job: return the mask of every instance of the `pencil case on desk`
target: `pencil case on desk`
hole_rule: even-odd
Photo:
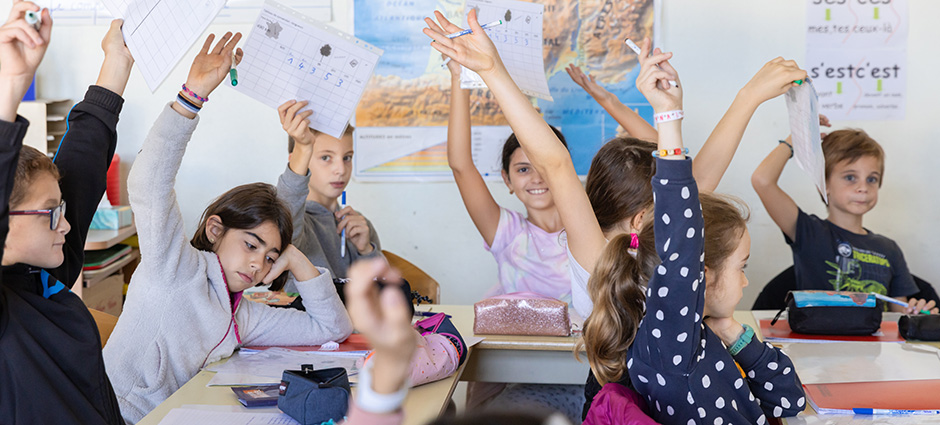
[[[905,315],[900,317],[898,324],[900,335],[907,340],[936,341],[940,341],[940,315]]]
[[[791,291],[787,297],[787,306],[789,327],[795,332],[806,334],[841,335],[870,335],[878,331],[881,326],[882,314],[884,307],[872,294],[856,292],[840,291],[807,290],[809,291]],[[770,324],[775,324],[783,310],[781,310]]]
[[[350,394],[350,387],[347,371],[343,368],[330,368],[318,370],[313,370],[313,365],[301,365],[302,371],[284,370],[279,388],[277,405],[280,410],[303,425],[318,425],[331,420],[338,422],[344,419],[347,412]]]
[[[474,334],[483,334],[546,336],[568,336],[570,332],[570,321],[567,303],[556,299],[529,292],[516,292],[486,299],[474,304]]]

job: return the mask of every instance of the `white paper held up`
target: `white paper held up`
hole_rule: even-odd
[[[245,44],[243,61],[238,65],[239,83],[235,89],[275,109],[288,100],[310,101],[304,110],[313,109],[310,119],[310,127],[336,138],[341,137],[383,52],[382,50],[277,3],[269,0],[265,4]]]
[[[136,64],[151,92],[155,91],[207,28],[210,23],[225,5],[225,0],[101,0],[113,16],[125,19],[122,30],[125,41],[135,60]]]
[[[825,162],[821,144],[819,120],[819,105],[817,93],[811,81],[807,78],[802,85],[791,88],[785,95],[788,112],[793,151],[797,163],[813,180],[824,200],[828,204],[825,176]]]

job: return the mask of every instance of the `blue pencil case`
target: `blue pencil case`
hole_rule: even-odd
[[[789,292],[787,299],[788,323],[793,332],[808,334],[841,335],[870,335],[878,331],[881,325],[883,306],[872,294],[842,291],[793,291]],[[785,310],[781,310],[770,324],[775,324],[780,315]]]

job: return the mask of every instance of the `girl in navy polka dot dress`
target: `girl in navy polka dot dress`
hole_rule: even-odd
[[[648,39],[640,56],[641,71],[636,84],[654,108],[659,126],[659,159],[652,183],[655,202],[652,226],[643,226],[646,245],[654,238],[654,246],[642,251],[659,258],[646,264],[658,264],[649,274],[645,314],[639,324],[627,355],[627,368],[637,391],[647,399],[652,417],[663,424],[695,424],[766,423],[766,414],[776,417],[797,415],[805,406],[804,392],[791,361],[783,352],[754,338],[753,330],[735,321],[732,314],[748,281],[744,272],[749,253],[750,239],[745,223],[746,219],[735,205],[722,197],[699,193],[692,172],[691,160],[686,157],[681,138],[682,94],[680,85],[673,86],[669,81],[678,81],[678,76],[667,60],[671,55],[656,50],[650,57]]]

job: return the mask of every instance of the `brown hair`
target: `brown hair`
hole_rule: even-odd
[[[255,228],[268,221],[272,222],[279,231],[281,242],[279,249],[282,253],[291,242],[293,230],[291,211],[277,196],[276,188],[270,184],[262,183],[253,183],[235,187],[222,195],[215,200],[207,207],[202,216],[198,228],[191,241],[192,246],[200,250],[214,252],[216,247],[210,242],[206,233],[206,229],[208,218],[214,215],[219,216],[226,230],[231,229],[238,229],[247,230]],[[285,272],[272,283],[272,290],[280,290],[286,281],[287,275]]]
[[[630,137],[617,137],[606,143],[593,158],[587,177],[585,188],[600,227],[606,233],[625,220],[630,219],[653,203],[651,179],[656,170],[652,155],[657,146],[653,143]]]
[[[501,155],[501,160],[502,170],[508,174],[511,163],[511,158],[514,152],[521,147],[521,146],[514,132],[512,133],[504,143]],[[549,126],[555,134],[559,141],[568,149],[568,145],[564,136],[560,130],[554,126],[549,125]]]
[[[884,152],[881,146],[862,129],[838,130],[830,133],[821,141],[825,160],[825,178],[828,180],[835,166],[844,161],[852,163],[862,157],[869,156],[876,158],[880,165],[880,170],[882,177],[879,181],[879,188],[883,182],[884,166]]]
[[[662,261],[656,251],[653,218],[655,214],[646,214],[639,238],[639,245],[635,259],[628,253],[630,235],[620,234],[609,242],[597,263],[588,283],[588,291],[595,306],[584,324],[583,335],[576,348],[585,347],[590,366],[599,383],[603,384],[620,380],[626,370],[626,355],[645,311],[645,289],[656,265]],[[744,203],[732,197],[707,193],[699,193],[705,230],[704,246],[705,256],[704,264],[719,273],[727,259],[734,251],[746,228],[746,223],[749,213]]]
[[[33,181],[43,172],[49,173],[58,181],[60,177],[58,169],[52,160],[46,155],[33,147],[27,146],[22,146],[20,150],[15,172],[13,188],[9,200],[9,205],[11,208],[23,202],[28,193],[28,189]]]
[[[344,132],[340,138],[347,136],[352,137],[355,130],[355,128],[352,124],[348,124]],[[295,145],[295,142],[293,138],[289,136],[288,139],[288,153],[292,153]],[[316,136],[322,133],[320,131],[311,128],[307,129]]]

